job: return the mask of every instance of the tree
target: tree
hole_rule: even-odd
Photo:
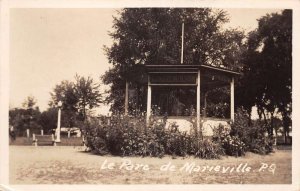
[[[85,120],[87,115],[87,112],[95,107],[99,106],[99,105],[102,101],[102,96],[99,89],[100,88],[100,84],[94,83],[93,79],[90,77],[87,78],[76,75],[75,78],[76,81],[75,86],[75,94],[78,99],[77,106],[79,113],[82,117],[84,121]]]
[[[57,84],[53,90],[54,91],[50,93],[52,98],[49,104],[52,107],[56,105],[57,105],[58,102],[61,101],[63,105],[62,105],[65,110],[76,111],[77,109],[76,105],[78,101],[78,98],[75,91],[75,86],[74,82],[70,82],[70,81],[65,80],[58,84]]]
[[[281,114],[285,131],[285,136],[287,136],[291,120],[292,104],[291,100],[292,90],[292,10],[285,10],[281,13],[269,14],[263,17],[258,20],[259,24],[258,29],[250,33],[247,44],[247,51],[244,56],[244,61],[245,65],[243,78],[241,82],[240,90],[237,97],[243,98],[239,103],[249,109],[256,104],[260,117],[264,119],[267,125],[267,115],[270,115],[269,131],[272,135],[273,130],[274,116],[277,110]]]
[[[53,90],[54,91],[50,93],[52,98],[49,104],[52,108],[56,107],[59,101],[63,102],[62,103],[62,117],[61,122],[62,126],[71,127],[75,125],[77,119],[78,111],[77,105],[79,100],[77,94],[76,96],[75,88],[75,84],[76,83],[65,80],[58,84],[57,84]],[[45,113],[44,113],[44,117],[46,117],[45,115],[50,115],[54,111],[50,109]],[[57,112],[56,110],[56,114],[57,116]],[[55,120],[57,117],[56,115]]]
[[[29,110],[30,110],[34,109],[34,105],[35,106],[37,102],[35,98],[32,96],[28,96],[24,101],[22,104],[23,107]],[[38,109],[37,106],[36,109]]]
[[[51,107],[55,107],[59,101],[62,101],[62,123],[66,126],[71,127],[75,125],[76,120],[85,121],[88,111],[98,106],[102,101],[102,96],[100,92],[100,85],[94,82],[91,76],[87,78],[77,75],[75,77],[75,82],[63,81],[59,84],[57,84],[51,93],[51,100],[49,104]]]
[[[36,99],[32,96],[28,96],[24,101],[22,105],[24,107],[22,108],[15,108],[10,110],[9,113],[9,122],[14,128],[18,136],[19,135],[24,135],[26,129],[30,129],[32,133],[33,132],[38,133],[42,127],[39,123],[38,123],[41,112],[40,114],[39,107],[35,105],[37,103]]]
[[[53,107],[52,108],[48,108],[47,110],[42,112],[39,121],[39,123],[43,128],[45,132],[45,133],[52,132],[52,129],[54,129],[58,126],[57,125],[58,109]],[[62,123],[62,126],[67,126],[66,122],[64,120]]]
[[[105,84],[111,84],[110,96],[106,101],[112,103],[112,110],[117,111],[123,110],[125,81],[129,81],[132,87],[136,89],[140,98],[139,103],[140,110],[145,110],[145,103],[146,91],[145,87],[147,80],[145,70],[143,66],[147,64],[180,64],[181,40],[182,22],[185,26],[184,43],[184,64],[204,64],[231,69],[240,70],[239,60],[243,43],[244,33],[235,29],[227,30],[221,30],[221,25],[228,21],[226,14],[223,10],[219,10],[204,8],[189,8],[185,9],[171,8],[131,8],[129,9],[123,9],[120,13],[120,17],[114,18],[113,31],[110,35],[114,41],[112,47],[105,47],[106,53],[109,61],[113,66],[102,78]]]
[[[13,126],[15,131],[16,135],[21,136],[23,136],[24,135],[26,130],[28,126],[28,123],[24,116],[25,116],[26,110],[21,108],[14,108],[9,110],[9,124]]]

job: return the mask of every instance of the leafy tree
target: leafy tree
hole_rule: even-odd
[[[37,102],[35,98],[32,96],[28,96],[24,101],[22,104],[23,107],[29,110],[30,110],[34,109],[34,105],[35,106]],[[38,109],[37,106],[36,109]]]
[[[77,109],[76,105],[78,101],[78,97],[76,95],[75,88],[75,84],[72,82],[65,80],[58,84],[56,85],[53,91],[53,92],[50,93],[51,95],[52,100],[50,101],[49,105],[53,107],[53,106],[57,105],[59,101],[61,101],[63,105],[62,105],[65,110],[76,111]]]
[[[51,107],[55,107],[59,101],[62,101],[62,123],[66,126],[71,127],[75,125],[76,120],[84,121],[86,118],[88,112],[92,109],[98,106],[102,101],[102,97],[99,89],[100,85],[94,82],[91,76],[87,78],[77,75],[75,77],[75,82],[63,81],[59,84],[57,84],[51,93],[51,100],[49,104]]]
[[[117,111],[123,110],[124,98],[125,81],[129,81],[132,88],[135,88],[139,98],[137,104],[140,110],[145,110],[146,85],[147,77],[143,66],[147,64],[180,64],[182,25],[183,21],[185,25],[184,44],[184,64],[204,64],[231,69],[239,70],[241,68],[239,61],[243,43],[244,33],[235,29],[227,30],[221,30],[221,25],[228,21],[226,14],[223,10],[210,9],[206,8],[189,8],[185,9],[171,8],[131,8],[120,11],[120,17],[114,17],[113,31],[110,34],[115,43],[110,47],[105,47],[106,53],[109,61],[113,66],[103,77],[104,84],[111,84],[110,96],[106,101],[112,104],[112,110]]]
[[[76,81],[75,86],[75,94],[78,99],[77,106],[79,113],[85,121],[87,115],[87,111],[96,107],[102,102],[102,96],[99,89],[100,88],[100,84],[94,83],[93,79],[90,77],[87,78],[76,75],[75,78]]]
[[[58,84],[57,84],[53,90],[54,91],[50,93],[52,98],[49,104],[52,108],[56,107],[59,101],[63,102],[62,103],[62,120],[61,122],[62,126],[71,127],[76,123],[77,116],[78,114],[78,110],[77,105],[79,100],[77,94],[76,96],[75,88],[75,84],[76,83],[65,80]],[[51,117],[53,110],[49,109],[45,114],[44,112],[44,117],[47,118],[46,116],[50,115]],[[56,110],[56,115],[54,119],[57,119],[57,112]]]
[[[249,34],[247,51],[244,57],[244,61],[245,65],[244,70],[244,75],[240,85],[240,90],[237,97],[240,98],[239,103],[251,111],[251,107],[255,105],[258,107],[258,112],[261,118],[263,118],[267,125],[267,115],[270,115],[269,131],[271,135],[273,131],[274,116],[275,116],[277,110],[282,116],[285,132],[285,136],[287,136],[291,120],[292,104],[291,100],[292,88],[292,10],[285,10],[280,13],[269,14],[259,19],[259,25],[257,30],[253,31]]]
[[[58,109],[53,107],[52,107],[41,113],[40,120],[39,118],[39,123],[43,128],[46,134],[47,133],[51,131],[51,130],[56,128],[57,126]],[[64,126],[67,124],[64,122],[62,122],[62,126]]]
[[[26,129],[30,129],[32,131],[30,132],[39,133],[40,129],[42,129],[42,125],[41,127],[38,122],[39,121],[40,113],[39,109],[36,105],[36,100],[33,96],[29,96],[24,100],[23,104],[23,108],[15,108],[10,110],[9,113],[9,121],[10,125],[14,126],[15,132],[16,130],[17,135],[24,135],[26,130]]]
[[[25,132],[28,126],[27,123],[28,123],[25,118],[24,115],[25,117],[26,110],[21,108],[14,108],[9,110],[9,124],[13,126],[15,131],[17,135],[21,136],[25,135]]]

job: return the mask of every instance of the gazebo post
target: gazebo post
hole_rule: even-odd
[[[230,109],[231,119],[234,123],[234,77],[232,77],[230,85],[231,94],[230,97],[231,98],[230,105]]]
[[[196,108],[197,120],[197,128],[199,131],[200,127],[200,69],[198,70],[197,83],[197,100],[196,104],[197,104]]]
[[[203,117],[206,117],[207,115],[207,90],[204,94],[204,108]]]
[[[150,78],[148,75],[148,84],[147,99],[147,109],[146,118],[146,122],[147,126],[149,126],[151,113],[151,93],[152,93],[150,82]]]
[[[126,80],[125,96],[125,110],[124,115],[127,116],[128,114],[128,93],[129,89],[128,91],[129,87],[128,89],[129,84],[128,86],[128,81]]]

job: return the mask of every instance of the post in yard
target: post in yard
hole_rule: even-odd
[[[60,100],[58,103],[58,118],[57,122],[56,137],[56,141],[54,142],[61,142],[60,138],[60,134],[61,128],[60,130],[61,126],[61,109],[62,103]]]

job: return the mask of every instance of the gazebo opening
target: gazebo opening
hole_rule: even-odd
[[[152,89],[151,101],[152,99],[151,110],[153,115],[158,116],[179,117],[192,116],[196,116],[197,92],[197,87],[193,86],[186,86],[188,87],[180,86],[154,86]],[[209,118],[230,119],[230,85],[225,85],[221,87],[201,88],[200,103],[200,116],[205,118]],[[208,81],[204,81],[202,86],[207,87],[209,86],[205,86]]]
[[[170,116],[190,116],[195,115],[196,109],[196,87],[191,87],[171,86],[167,87],[161,86],[155,86],[152,91],[153,91],[152,97],[153,103],[151,108],[154,115],[161,116],[165,115]]]

